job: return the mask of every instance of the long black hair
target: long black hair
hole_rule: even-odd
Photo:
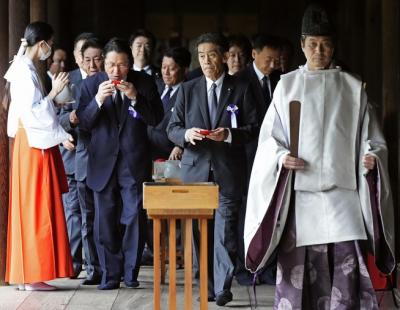
[[[32,46],[39,42],[43,40],[47,41],[51,39],[53,35],[53,31],[52,27],[48,24],[44,22],[38,21],[31,23],[27,26],[25,30],[24,37],[26,40],[28,44],[28,46]]]

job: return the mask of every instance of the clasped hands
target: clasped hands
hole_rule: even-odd
[[[121,80],[116,86],[111,79],[106,81],[102,82],[99,86],[96,96],[97,101],[101,104],[103,104],[106,98],[112,95],[116,89],[120,90],[124,95],[125,96],[131,100],[135,100],[137,95],[137,91],[133,84],[127,81]]]
[[[186,139],[191,143],[191,144],[196,145],[196,141],[201,141],[206,138],[215,141],[221,142],[226,140],[228,136],[228,130],[229,129],[220,127],[212,130],[208,130],[194,127],[189,129],[188,129],[185,134]]]
[[[305,162],[303,159],[294,157],[289,154],[285,155],[282,162],[283,166],[287,169],[294,170],[304,170],[305,168]],[[376,164],[376,160],[374,156],[368,154],[363,156],[363,165],[366,169],[370,170],[374,169]]]

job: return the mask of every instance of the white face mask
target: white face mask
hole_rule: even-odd
[[[42,49],[41,51],[40,60],[44,61],[45,60],[50,57],[52,50],[48,43],[45,41],[44,41],[45,43],[48,47],[48,51],[45,53],[43,53]]]

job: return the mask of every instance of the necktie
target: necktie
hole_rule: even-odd
[[[168,90],[162,99],[163,106],[164,110],[164,112],[166,112],[169,106],[171,93],[172,93],[173,89],[172,87],[169,87]]]
[[[215,127],[217,110],[218,100],[217,101],[216,89],[217,85],[214,83],[212,83],[211,88],[211,100],[209,108],[210,110],[210,118],[212,125],[213,129]]]
[[[268,105],[270,103],[271,99],[269,87],[269,80],[268,76],[264,76],[262,79],[263,83],[262,87],[264,95],[265,101]]]
[[[122,97],[120,92],[117,88],[114,100],[115,110],[118,123],[119,123],[121,114],[122,102],[123,104]]]

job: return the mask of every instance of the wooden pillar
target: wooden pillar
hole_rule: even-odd
[[[392,185],[392,192],[394,196],[395,216],[395,223],[399,223],[400,218],[399,205],[400,198],[398,193],[399,185],[399,164],[400,158],[399,154],[400,120],[399,106],[400,98],[399,90],[400,80],[400,45],[398,39],[400,35],[400,2],[397,0],[386,0],[382,2],[382,97],[383,107],[384,131],[389,151],[389,163]],[[396,231],[396,248],[397,260],[399,260],[400,255],[400,232],[399,225],[395,225]]]
[[[9,55],[15,55],[17,52],[20,45],[20,40],[23,36],[25,28],[29,22],[30,13],[29,15],[30,9],[29,0],[19,0],[17,1],[13,0],[9,0]]]
[[[54,33],[54,42],[59,42],[60,38],[60,22],[61,24],[60,17],[61,13],[60,7],[59,0],[48,0],[46,7],[47,11],[46,13],[47,17],[47,22],[53,27]]]
[[[380,123],[382,122],[382,83],[381,85],[382,77],[382,49],[375,47],[382,46],[382,29],[381,0],[367,0],[365,3],[365,35],[364,48],[362,54],[364,58],[363,62],[364,71],[363,78],[366,83],[366,88],[369,100],[376,108]],[[357,55],[360,55],[359,50]]]
[[[30,0],[30,20],[31,22],[38,21],[47,21],[47,1],[45,0]]]
[[[0,107],[0,285],[5,285],[4,281],[6,261],[6,243],[7,229],[8,207],[8,188],[9,162],[8,139],[6,131],[7,115],[5,110],[1,104]],[[9,23],[8,14],[8,0],[0,0],[0,99],[3,98],[5,81],[3,77],[8,67],[9,54],[8,51],[8,21]]]
[[[3,96],[3,89],[5,82],[3,77],[8,67],[9,56],[8,43],[9,43],[8,26],[9,21],[8,14],[8,0],[0,0],[0,98],[4,97]]]

